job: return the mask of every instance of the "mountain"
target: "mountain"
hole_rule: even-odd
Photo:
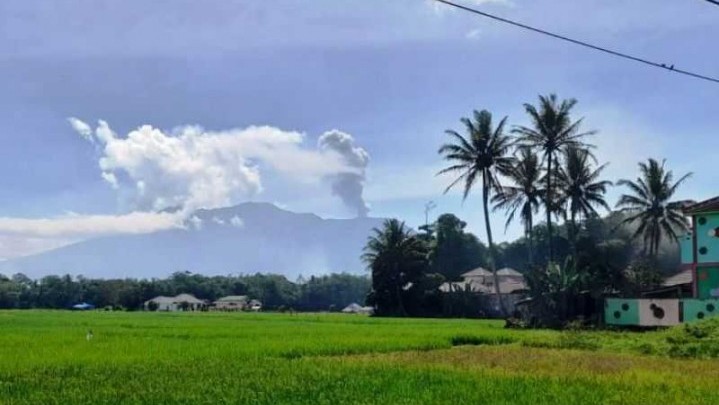
[[[89,277],[113,278],[118,277],[135,277],[140,278],[163,277],[175,271],[190,271],[205,274],[216,274],[268,272],[283,274],[292,279],[300,274],[306,275],[333,272],[363,273],[364,267],[360,260],[362,249],[373,227],[381,226],[382,218],[324,219],[313,214],[289,212],[267,203],[244,203],[233,207],[196,211],[187,221],[187,229],[175,229],[148,234],[113,236],[92,239],[38,254],[10,260],[0,263],[0,273],[7,274],[21,272],[33,277],[51,274],[79,274]]]

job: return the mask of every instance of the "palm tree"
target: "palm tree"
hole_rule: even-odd
[[[393,314],[406,315],[406,310],[403,298],[403,291],[411,283],[416,281],[426,269],[427,263],[427,247],[425,242],[397,219],[389,219],[384,222],[381,229],[373,228],[373,234],[369,237],[361,259],[366,263],[372,275],[372,300],[378,314]]]
[[[552,213],[556,212],[556,195],[554,188],[556,184],[553,178],[557,173],[552,169],[558,165],[559,153],[564,149],[571,146],[585,148],[589,146],[581,140],[587,136],[592,135],[595,131],[580,132],[580,128],[583,119],[572,121],[570,114],[577,102],[576,98],[559,101],[555,93],[548,96],[539,96],[539,103],[538,108],[526,102],[524,107],[532,122],[532,127],[519,126],[514,128],[513,132],[517,133],[520,137],[520,142],[527,146],[541,151],[546,165],[546,191],[544,201],[546,215],[548,235],[549,259],[553,261],[552,220]]]
[[[473,119],[465,118],[460,119],[465,127],[466,137],[453,130],[447,130],[446,134],[452,138],[452,142],[442,145],[438,152],[451,164],[437,174],[452,173],[459,173],[458,177],[446,188],[445,193],[458,184],[463,183],[463,197],[465,201],[473,187],[481,178],[484,216],[486,230],[489,247],[489,266],[494,276],[495,291],[499,305],[504,312],[501,300],[499,285],[494,260],[494,247],[491,228],[489,220],[489,204],[490,194],[501,189],[498,175],[510,173],[514,159],[509,153],[513,145],[511,138],[504,133],[507,117],[503,118],[494,129],[492,123],[492,114],[486,110],[478,111],[474,110]]]
[[[634,234],[635,239],[641,235],[643,239],[645,254],[648,250],[649,257],[656,258],[659,245],[663,237],[666,236],[677,242],[677,232],[687,230],[687,222],[681,211],[681,202],[671,202],[673,196],[678,188],[693,173],[688,173],[673,183],[673,171],[664,169],[665,160],[660,163],[654,159],[649,159],[648,161],[639,163],[641,175],[634,181],[623,179],[616,184],[628,187],[630,192],[621,196],[616,206],[630,215],[621,222],[625,224],[638,223],[638,227]]]
[[[533,263],[533,216],[538,212],[544,191],[541,187],[542,172],[538,156],[528,148],[520,148],[517,162],[506,175],[513,185],[502,187],[500,192],[491,199],[495,203],[494,210],[504,209],[507,214],[506,229],[514,219],[518,210],[521,223],[523,224],[528,243],[528,262],[531,267]]]
[[[598,180],[602,172],[606,168],[607,164],[602,165],[594,169],[591,161],[593,157],[588,150],[572,146],[564,150],[563,165],[558,168],[557,183],[561,191],[558,196],[558,206],[565,208],[564,212],[569,212],[570,240],[576,250],[577,224],[577,219],[585,218],[598,215],[594,207],[602,207],[610,212],[610,208],[604,198],[607,188],[613,184],[609,181]]]

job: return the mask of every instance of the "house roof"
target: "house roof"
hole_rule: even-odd
[[[682,271],[669,277],[665,278],[661,285],[666,287],[682,285],[687,284],[691,284],[693,281],[693,274],[692,269],[686,269]]]
[[[198,303],[204,303],[204,301],[199,299],[194,296],[190,294],[184,294],[184,293],[178,295],[174,297],[175,302],[179,302]]]
[[[235,295],[233,296],[227,296],[219,298],[214,302],[244,302],[248,301],[248,297],[244,295]]]
[[[160,296],[154,298],[145,302],[154,302],[158,304],[173,304],[182,302],[186,302],[192,304],[201,304],[205,301],[198,299],[190,294],[180,294],[174,297]]]
[[[497,271],[497,275],[500,276],[506,276],[523,277],[523,274],[513,269],[506,267]]]
[[[479,267],[465,273],[461,274],[461,277],[467,278],[476,277],[485,277],[492,276],[492,273],[485,269],[481,267]]]
[[[714,212],[719,212],[719,196],[704,201],[692,204],[684,208],[684,214],[694,214]]]
[[[174,301],[174,297],[160,296],[158,296],[147,301],[145,302],[154,302],[159,304],[162,303],[173,303]]]

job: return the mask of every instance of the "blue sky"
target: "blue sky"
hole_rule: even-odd
[[[675,173],[695,172],[678,197],[698,200],[718,194],[715,171],[717,99],[719,86],[625,61],[518,30],[425,0],[207,1],[61,1],[6,0],[0,3],[0,180],[0,257],[19,256],[100,234],[129,232],[146,217],[126,217],[151,208],[138,202],[138,181],[147,183],[155,204],[170,192],[182,199],[196,192],[182,189],[182,176],[165,185],[167,172],[133,166],[107,151],[104,144],[79,137],[66,120],[74,116],[96,129],[98,120],[106,121],[120,141],[143,124],[162,131],[162,141],[177,135],[180,127],[194,125],[209,133],[231,137],[250,127],[264,126],[303,136],[286,148],[284,157],[244,156],[242,163],[257,170],[262,186],[249,190],[207,189],[216,183],[199,181],[198,195],[217,196],[196,203],[209,206],[253,200],[273,202],[292,210],[311,211],[328,217],[350,217],[356,213],[331,191],[327,178],[348,169],[365,177],[364,197],[372,216],[398,217],[415,226],[424,221],[423,204],[432,199],[438,206],[433,213],[455,212],[484,240],[480,200],[473,194],[464,204],[456,193],[441,195],[448,179],[433,176],[443,166],[435,150],[445,140],[444,129],[459,128],[459,118],[483,107],[515,124],[527,124],[521,103],[535,101],[538,94],[553,92],[578,99],[577,116],[585,116],[586,128],[600,130],[594,139],[601,162],[609,162],[608,179],[636,176],[636,162],[650,157],[665,158]],[[719,8],[702,1],[624,0],[463,0],[464,4],[681,68],[719,77]],[[363,149],[370,156],[367,166],[331,169],[317,138],[334,128],[350,136],[355,150]],[[505,231],[499,214],[493,223],[498,239],[511,239],[521,234],[518,225]],[[111,169],[120,178],[115,188],[101,175]],[[290,175],[280,165],[290,163],[309,168]],[[227,175],[221,165],[213,155],[207,164]],[[113,169],[101,168],[103,157],[115,159]],[[613,204],[620,190],[611,190],[609,200]],[[198,175],[195,167],[187,176]]]

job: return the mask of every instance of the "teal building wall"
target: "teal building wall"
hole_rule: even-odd
[[[719,238],[717,234],[719,231],[719,213],[708,213],[704,214],[695,214],[697,245],[697,259],[698,263],[719,263]]]

